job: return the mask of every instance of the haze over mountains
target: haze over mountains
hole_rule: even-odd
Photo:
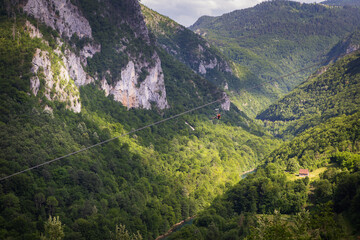
[[[0,137],[1,141],[0,166],[0,180],[0,239],[154,239],[165,233],[175,224],[190,217],[194,217],[193,223],[170,235],[170,239],[350,239],[359,236],[360,202],[360,127],[359,123],[360,85],[359,39],[360,9],[353,6],[330,6],[283,1],[264,2],[252,8],[232,12],[219,17],[202,17],[189,29],[133,0],[49,0],[27,0],[15,1],[0,0]],[[88,147],[93,148],[7,179],[11,174]],[[298,178],[297,174],[300,168],[310,169],[310,178]],[[241,180],[241,173],[255,168],[257,172]],[[142,129],[158,121],[162,123]]]

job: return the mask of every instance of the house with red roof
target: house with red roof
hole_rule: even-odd
[[[299,177],[309,177],[309,170],[307,169],[299,169]]]

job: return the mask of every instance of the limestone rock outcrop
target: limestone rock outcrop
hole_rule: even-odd
[[[59,32],[61,37],[63,34],[67,37],[71,38],[72,35],[76,33],[79,38],[87,37],[92,39],[92,33],[90,25],[86,18],[82,15],[78,8],[72,4],[70,0],[29,0],[26,4],[23,9],[27,13],[51,27]]]
[[[225,111],[229,111],[230,109],[231,102],[229,97],[224,91],[223,94],[223,101],[221,103],[221,109],[223,109]]]
[[[55,62],[51,60],[49,52],[40,49],[36,49],[32,62],[33,66],[31,70],[34,75],[30,80],[30,88],[32,92],[36,97],[40,89],[44,88],[44,94],[48,100],[55,100],[66,103],[66,107],[71,110],[78,113],[81,111],[81,107],[79,90],[70,77],[67,70],[65,68],[60,62]],[[44,86],[41,86],[43,82]]]
[[[151,59],[144,59],[141,52],[133,54],[127,52],[126,45],[116,50],[120,54],[128,54],[129,62],[121,71],[119,79],[110,84],[104,79],[97,79],[98,73],[91,77],[85,70],[89,59],[101,51],[101,45],[94,41],[89,21],[83,15],[79,8],[68,0],[27,0],[23,7],[24,12],[32,16],[58,32],[61,37],[56,39],[57,47],[54,52],[59,58],[56,63],[58,68],[56,78],[52,69],[55,62],[51,62],[50,53],[44,50],[38,49],[33,59],[33,70],[34,75],[30,83],[32,94],[37,95],[41,85],[40,73],[45,81],[45,96],[51,100],[66,101],[68,108],[76,112],[82,111],[77,87],[99,81],[101,88],[105,90],[106,95],[112,94],[115,100],[120,102],[128,108],[138,108],[151,109],[152,105],[162,110],[169,107],[166,97],[166,93],[164,81],[164,75],[161,66],[161,61],[155,50]],[[124,0],[121,4],[124,9],[111,8],[111,3],[103,2],[110,5],[106,8],[105,14],[111,14],[116,11],[120,11],[112,15],[114,24],[126,24],[132,29],[135,38],[142,38],[147,46],[154,44],[150,39],[148,30],[144,21],[139,3],[132,0]],[[75,45],[70,48],[62,46],[75,35],[80,39],[85,38],[87,43],[80,49],[76,49]],[[31,38],[43,38],[41,32],[28,22],[26,27]],[[65,90],[64,85],[72,89],[72,93]],[[128,44],[133,39],[126,39],[123,43]]]
[[[151,104],[153,103],[160,109],[164,109],[169,107],[166,97],[166,92],[165,88],[164,77],[161,66],[161,62],[157,54],[155,52],[153,59],[155,63],[154,66],[146,66],[144,62],[143,65],[137,65],[131,60],[126,67],[121,72],[121,78],[110,86],[104,78],[101,82],[101,86],[106,95],[112,94],[114,96],[114,100],[120,102],[129,109],[130,108],[138,108],[151,109]],[[148,74],[144,80],[140,82],[139,75],[140,75],[139,70],[145,68],[147,68]]]

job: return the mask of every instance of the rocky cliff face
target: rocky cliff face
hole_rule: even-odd
[[[224,111],[229,111],[230,109],[231,102],[229,97],[224,91],[223,95],[223,99],[224,99],[221,104],[221,109],[226,110]]]
[[[23,8],[25,12],[46,24],[59,32],[61,36],[64,35],[69,38],[76,33],[78,37],[82,38],[85,37],[92,38],[92,33],[90,25],[86,18],[82,16],[78,8],[72,4],[69,0],[29,0]]]
[[[166,98],[166,92],[164,82],[164,77],[161,66],[161,61],[155,50],[150,60],[145,58],[141,52],[136,54],[127,52],[127,45],[122,48],[117,48],[117,43],[114,43],[114,51],[128,55],[129,59],[127,65],[123,67],[120,75],[109,85],[105,79],[99,79],[97,74],[91,76],[86,72],[84,67],[88,66],[88,59],[93,58],[96,53],[101,54],[101,44],[96,42],[93,38],[92,30],[89,22],[78,7],[68,0],[29,0],[23,5],[23,10],[27,13],[53,29],[57,30],[62,38],[56,39],[58,46],[54,51],[61,59],[63,78],[70,82],[72,79],[76,86],[82,86],[93,82],[100,83],[100,87],[105,90],[107,95],[112,94],[115,100],[120,102],[129,108],[141,108],[150,109],[153,103],[160,109],[164,109],[169,107]],[[116,2],[106,1],[100,4],[106,5],[100,17],[105,17],[105,15],[114,16],[112,24],[117,26],[126,25],[132,29],[135,39],[133,39],[127,34],[124,41],[128,43],[138,38],[142,39],[146,45],[150,46],[153,44],[150,39],[148,30],[144,21],[139,3],[134,0],[124,0]],[[39,68],[48,70],[44,71],[47,89],[46,91],[50,91],[55,83],[51,71],[51,67],[39,54],[45,53],[40,50],[34,55],[33,66],[33,74],[38,75]],[[75,36],[81,40],[85,39],[87,43],[80,49],[76,49],[76,46],[62,48],[64,42],[68,41]],[[34,38],[43,38],[41,32],[34,26],[27,22],[27,29],[30,36]],[[40,81],[38,77],[34,77],[30,83],[33,94],[36,95],[41,87]],[[70,104],[69,108],[79,113],[79,104]],[[47,94],[48,99],[64,99],[60,97],[53,98]],[[37,62],[42,59],[42,65],[36,66]],[[110,68],[106,71],[111,74]],[[145,77],[142,72],[148,73]],[[58,97],[64,94],[59,92]],[[59,87],[55,90],[62,90]]]
[[[211,59],[208,59],[203,55],[199,58],[202,59],[195,63],[199,65],[198,73],[205,75],[205,73],[206,75],[208,70],[217,69],[218,71],[222,71],[230,73],[232,73],[232,71],[230,67],[226,62],[222,61],[217,61],[219,60],[215,57]]]
[[[161,15],[145,6],[142,6],[142,10],[145,17],[145,21],[150,30],[156,37],[157,45],[165,50],[177,59],[188,66],[196,72],[204,77],[211,82],[218,86],[224,87],[228,86],[228,78],[230,77],[234,78],[235,76],[229,64],[220,53],[213,49],[208,42],[207,42],[200,36],[199,36],[188,29],[180,25],[167,17]]]
[[[75,35],[81,39],[86,38],[92,40],[92,32],[89,22],[81,13],[77,7],[67,0],[28,0],[23,9],[27,13],[47,25],[58,31],[61,36],[69,39]],[[75,81],[75,83],[79,86],[90,83],[94,80],[83,71],[83,66],[88,65],[86,60],[89,56],[91,58],[95,53],[100,52],[101,48],[99,44],[94,43],[94,41],[90,41],[92,42],[87,44],[81,49],[79,49],[80,55],[78,56],[69,50],[67,49],[64,55],[64,62],[70,75]],[[28,23],[31,37],[42,37],[39,32],[35,27]],[[60,48],[63,43],[59,38],[57,42]]]
[[[44,51],[40,49],[36,49],[36,51],[32,61],[33,67],[31,69],[34,75],[30,81],[30,88],[33,94],[37,95],[40,89],[44,89],[44,94],[48,100],[55,100],[66,103],[66,107],[71,110],[78,113],[81,111],[80,95],[77,87],[69,76],[68,72],[62,64],[55,60],[51,59],[49,51]],[[40,84],[43,83],[43,86]]]
[[[164,109],[169,107],[166,98],[166,94],[164,81],[164,77],[161,66],[161,62],[157,54],[155,52],[153,59],[155,63],[153,67],[145,66],[139,66],[139,62],[135,64],[132,60],[128,64],[121,72],[121,78],[110,86],[104,78],[101,82],[101,86],[107,95],[111,94],[114,95],[114,100],[121,102],[128,108],[140,108],[151,109],[151,103],[154,103],[160,109]],[[136,69],[143,69],[147,67],[148,75],[141,83],[139,80],[139,71]]]
[[[33,66],[31,70],[34,75],[30,80],[30,89],[36,97],[40,89],[44,89],[44,94],[48,100],[55,100],[66,103],[67,108],[77,113],[81,111],[81,106],[78,86],[86,84],[95,81],[84,70],[82,66],[86,65],[86,61],[81,64],[81,57],[77,56],[67,48],[63,54],[60,49],[64,43],[59,39],[57,39],[58,48],[51,52],[45,50],[37,49],[33,57],[32,64]],[[25,29],[29,34],[31,38],[43,38],[43,34],[33,25],[29,21],[25,21]],[[44,40],[41,41],[49,47],[49,43]]]

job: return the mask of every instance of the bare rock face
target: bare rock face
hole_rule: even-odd
[[[38,77],[39,76],[35,76],[30,79],[30,89],[35,96],[36,96],[39,90],[40,86],[40,81]],[[37,73],[37,69],[36,71],[34,67],[33,68],[33,73]]]
[[[35,74],[30,83],[32,94],[37,95],[42,86],[42,79],[45,79],[45,95],[48,99],[62,101],[67,103],[67,107],[75,112],[81,112],[81,105],[79,99],[79,91],[77,87],[95,82],[97,76],[92,77],[85,72],[84,68],[87,64],[87,59],[92,57],[97,53],[101,51],[101,45],[94,43],[92,36],[92,30],[88,21],[82,14],[78,7],[72,4],[70,0],[27,0],[23,8],[24,12],[32,16],[57,31],[63,39],[58,38],[57,43],[58,47],[53,51],[58,57],[57,71],[53,71],[54,65],[50,56],[49,52],[38,49],[33,59],[33,67],[32,72]],[[129,58],[131,59],[121,73],[121,79],[110,85],[103,79],[100,81],[102,90],[104,88],[106,95],[112,94],[115,100],[120,102],[128,108],[140,108],[151,109],[152,103],[160,109],[164,109],[169,107],[166,98],[166,94],[164,82],[164,78],[159,57],[155,51],[151,60],[140,60],[142,55],[141,53],[136,57],[128,53]],[[133,31],[136,38],[142,38],[147,45],[153,44],[150,39],[148,30],[144,21],[139,3],[133,0],[124,0],[119,3],[114,3],[104,1],[104,4],[108,4],[107,13],[114,17],[114,24],[127,24]],[[75,34],[80,38],[86,38],[90,39],[87,44],[75,52],[67,48],[62,48],[64,37],[69,39]],[[40,31],[30,24],[27,26],[30,36],[42,38]],[[145,79],[140,79],[140,75],[143,70],[147,70],[148,74]],[[126,48],[120,48],[119,51],[126,52]],[[115,4],[112,9],[111,4]]]
[[[82,66],[82,63],[81,58],[71,51],[67,49],[64,54],[63,59],[65,66],[70,75],[70,77],[74,80],[76,85],[79,86],[86,85],[90,83],[94,82],[94,79],[87,74],[84,70],[83,68],[84,62]],[[85,62],[86,64],[86,59]]]
[[[230,109],[231,102],[229,97],[224,91],[223,93],[223,99],[224,99],[221,104],[221,109],[226,110],[224,111],[229,111]]]
[[[46,83],[46,89],[45,94],[48,99],[50,99],[50,94],[49,89],[51,90],[53,86],[54,83],[53,78],[53,73],[51,67],[51,63],[48,54],[48,52],[44,52],[39,49],[37,49],[33,58],[32,62],[33,66],[31,70],[35,75],[35,76],[30,79],[30,88],[34,95],[36,96],[39,90],[40,86],[40,81],[39,76],[43,77]]]
[[[39,29],[38,29],[28,21],[26,21],[25,24],[25,29],[29,34],[31,38],[43,38],[43,36]]]
[[[199,63],[199,67],[198,71],[199,73],[204,75],[206,74],[208,69],[214,69],[216,68],[221,71],[232,73],[232,71],[230,67],[227,62],[223,61],[220,61],[220,63],[216,57],[215,57],[212,59],[206,59],[205,56],[200,55],[199,58],[202,59]],[[201,52],[205,50],[203,48],[200,44],[199,46],[199,51]]]
[[[199,73],[204,74],[208,73],[207,72],[206,69],[215,69],[213,68],[217,67],[218,63],[216,58],[213,58],[215,59],[211,59],[208,63],[206,63],[203,61],[200,62],[199,69]]]
[[[60,35],[64,35],[70,38],[75,32],[79,38],[85,37],[92,38],[92,33],[90,25],[86,18],[82,16],[78,8],[72,4],[70,0],[28,0],[27,4],[23,8],[25,12],[33,16],[43,22],[48,26],[59,31]]]
[[[51,61],[49,52],[36,49],[32,62],[33,66],[31,70],[35,75],[30,80],[30,86],[32,93],[36,96],[38,93],[40,88],[44,87],[44,94],[46,98],[52,101],[55,100],[66,103],[66,107],[71,110],[77,113],[81,111],[80,95],[78,89],[71,79],[68,72],[61,62],[56,62],[55,64]],[[44,86],[41,86],[41,82],[40,79],[43,79]],[[56,75],[54,70],[54,69],[56,70]]]
[[[149,74],[146,78],[141,84],[138,92],[139,106],[147,109],[151,109],[151,102],[155,102],[159,109],[164,109],[169,107],[166,98],[166,92],[165,88],[164,77],[161,66],[161,62],[158,56],[156,54],[156,62],[154,67],[149,70]]]
[[[92,31],[89,23],[86,18],[82,16],[78,8],[72,4],[69,0],[28,0],[27,4],[24,7],[24,11],[38,19],[47,25],[58,31],[60,34],[70,38],[75,34],[80,38],[86,37],[92,39]],[[56,51],[59,55],[63,55],[63,62],[71,78],[75,80],[75,84],[79,86],[88,84],[95,81],[84,71],[83,66],[87,66],[87,58],[92,57],[101,50],[101,45],[93,43],[89,43],[79,50],[81,56],[78,56],[67,48],[63,54],[59,49]],[[26,28],[32,38],[35,37],[42,38],[42,35],[38,29],[27,21],[26,24]],[[56,43],[61,47],[62,43],[59,38]]]
[[[112,86],[107,83],[104,78],[101,82],[101,86],[106,95],[112,94],[114,96],[114,100],[120,102],[129,109],[130,108],[138,108],[151,109],[151,103],[153,103],[160,109],[164,109],[169,107],[166,98],[166,93],[164,81],[164,77],[161,66],[161,62],[156,52],[153,57],[155,63],[153,67],[149,67],[147,71],[149,72],[148,76],[141,82],[139,82],[139,71],[137,70],[142,68],[145,66],[136,66],[134,62],[130,61],[126,67],[122,70],[121,75],[121,79]]]
[[[346,50],[346,54],[350,54],[351,53],[358,50],[359,48],[360,50],[360,45],[356,45],[350,44]]]

